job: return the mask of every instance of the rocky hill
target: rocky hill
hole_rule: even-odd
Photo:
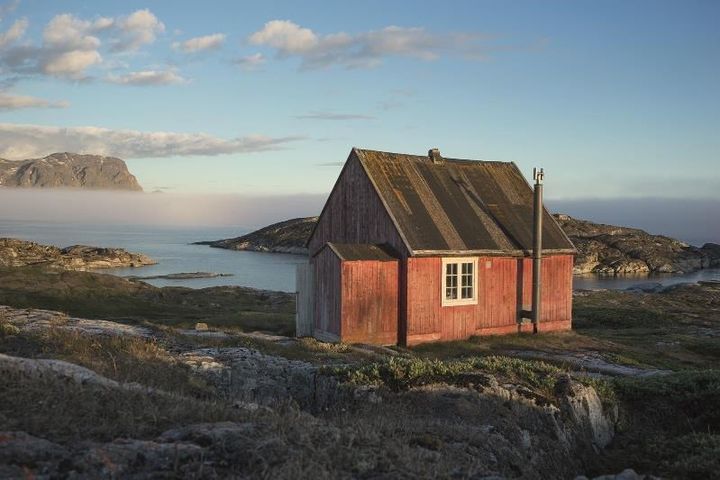
[[[9,238],[0,238],[0,267],[20,267],[32,265],[39,265],[68,270],[85,270],[107,268],[130,267],[137,267],[156,264],[154,260],[142,254],[132,253],[120,248],[104,248],[76,245],[61,249],[54,246],[43,245],[33,242]]]
[[[309,237],[319,217],[306,217],[288,220],[270,225],[261,229],[239,237],[221,240],[197,242],[195,244],[208,245],[212,247],[236,250],[246,250],[277,253],[306,254],[305,242]]]
[[[18,161],[0,159],[0,187],[43,188],[56,188],[61,187],[91,189],[143,191],[137,180],[130,172],[124,161],[118,158],[95,155],[85,155],[70,153],[54,153],[43,158]]]
[[[720,266],[720,245],[709,243],[700,248],[665,236],[651,234],[639,229],[594,223],[589,221],[577,219],[561,214],[555,214],[555,218],[561,227],[573,242],[578,251],[575,261],[574,274],[589,273],[618,274],[641,273],[686,273],[701,269]]]
[[[561,227],[574,243],[578,251],[575,261],[574,273],[628,274],[635,273],[686,273],[705,268],[720,267],[720,245],[708,243],[702,247],[695,247],[668,237],[650,234],[640,229],[600,224],[573,218],[567,215],[555,214],[555,218]],[[305,243],[312,231],[318,217],[308,217],[289,220],[271,225],[237,238],[197,243],[219,248],[286,253],[307,254]]]

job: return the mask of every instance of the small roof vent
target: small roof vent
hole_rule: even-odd
[[[428,156],[430,160],[433,164],[440,165],[444,164],[444,160],[440,153],[440,152],[438,148],[433,148],[428,151]]]

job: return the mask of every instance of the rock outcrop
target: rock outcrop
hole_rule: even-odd
[[[612,274],[659,273],[686,273],[701,269],[720,266],[720,245],[707,244],[701,248],[661,235],[652,235],[639,229],[594,223],[573,218],[567,215],[555,214],[555,218],[561,227],[573,242],[578,251],[575,261],[574,274],[591,273]]]
[[[54,153],[43,158],[14,161],[0,159],[0,187],[43,188],[75,188],[90,189],[143,191],[137,180],[129,171],[124,161],[118,158],[95,155],[84,155],[72,153]]]
[[[137,267],[156,264],[154,260],[142,254],[128,252],[119,248],[105,248],[77,245],[60,248],[12,238],[0,238],[0,267],[20,267],[34,265],[38,265],[69,270],[76,270],[81,271],[95,269],[126,267]]]
[[[239,237],[214,241],[195,242],[196,244],[207,245],[212,247],[236,250],[247,250],[265,252],[299,254],[304,255],[308,253],[305,245],[319,217],[306,217],[288,220],[270,225],[261,229]]]
[[[555,218],[561,227],[574,243],[578,251],[575,261],[574,274],[593,273],[610,274],[686,273],[705,268],[720,267],[720,245],[709,243],[700,248],[668,237],[650,234],[640,229],[600,224],[573,218],[567,215],[555,214]],[[299,254],[307,255],[306,243],[319,217],[305,217],[277,223],[237,238],[195,243],[226,249]]]

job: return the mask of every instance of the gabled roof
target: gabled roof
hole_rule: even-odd
[[[346,261],[366,260],[389,261],[394,261],[398,260],[397,256],[385,245],[367,244],[354,244],[329,242],[325,245],[332,250],[341,260]]]
[[[527,254],[532,248],[533,204],[533,190],[514,163],[506,162],[449,159],[433,162],[429,157],[359,149],[355,148],[352,152],[360,162],[386,208],[412,255],[447,253]],[[574,246],[549,213],[545,210],[543,221],[543,251],[574,253]]]

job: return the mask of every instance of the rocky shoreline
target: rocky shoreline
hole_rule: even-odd
[[[307,255],[307,249],[304,244],[311,234],[319,217],[305,217],[292,219],[270,225],[245,235],[233,238],[219,240],[194,242],[197,245],[208,245],[215,248],[276,253]]]
[[[0,267],[12,267],[41,266],[66,270],[86,271],[87,270],[129,267],[139,267],[156,264],[157,262],[145,255],[126,251],[120,248],[106,248],[78,245],[62,248],[11,238],[0,238]]]
[[[651,234],[639,229],[595,223],[561,214],[553,214],[556,221],[578,249],[573,274],[599,274],[610,275],[672,273],[677,274],[688,273],[702,269],[720,267],[720,245],[711,243],[698,247],[664,236]],[[239,237],[194,243],[224,249],[307,255],[305,244],[312,232],[318,217],[305,217],[280,222]]]
[[[199,279],[203,279],[223,277],[229,277],[235,275],[228,273],[206,272],[182,272],[180,273],[162,274],[158,275],[138,276],[135,275],[123,277],[129,280],[148,280],[155,279],[178,280]]]
[[[696,247],[675,239],[660,235],[653,235],[639,229],[595,223],[561,214],[554,214],[555,218],[578,250],[573,271],[576,274],[594,273],[614,275],[646,273],[688,273],[702,269],[720,267],[720,245],[708,243],[701,247]]]

